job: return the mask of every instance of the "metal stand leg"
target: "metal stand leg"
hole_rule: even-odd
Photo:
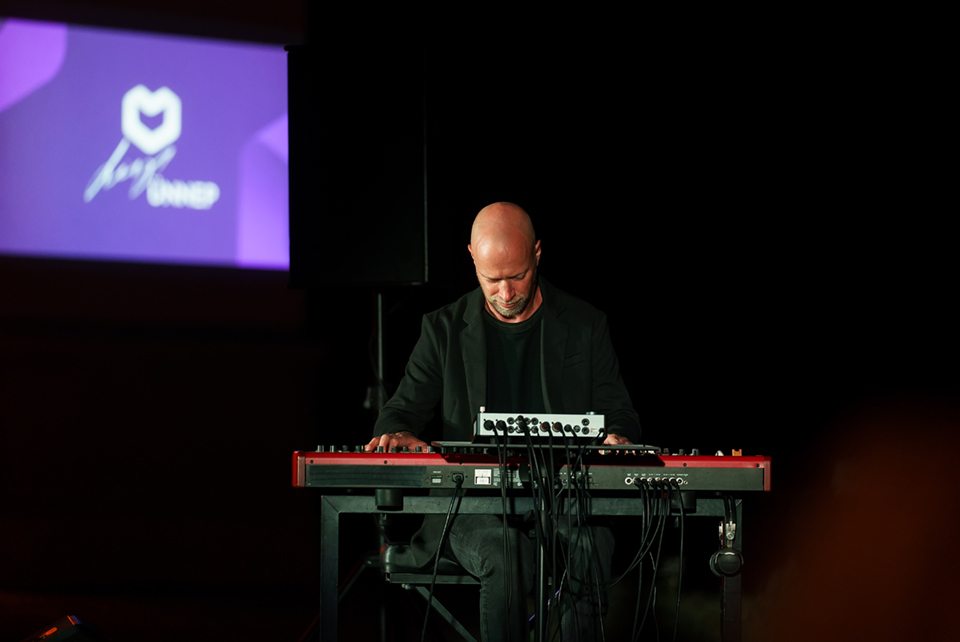
[[[741,576],[736,576],[722,579],[721,591],[722,637],[723,642],[740,642],[742,637],[741,630]]]
[[[434,598],[432,601],[432,609],[436,611],[463,637],[466,642],[477,642],[470,632],[453,616],[453,614]],[[425,587],[421,585],[412,586],[429,604],[431,601],[430,591]]]
[[[742,592],[742,575],[738,573],[730,577],[723,577],[721,581],[721,639],[725,642],[742,642],[742,612],[741,608]],[[740,504],[733,500],[735,504],[735,520],[736,528],[733,546],[737,551],[742,550],[742,509]]]
[[[320,555],[321,577],[320,632],[319,640],[336,642],[338,633],[338,569],[339,539],[339,511],[324,497],[321,503],[321,550]]]

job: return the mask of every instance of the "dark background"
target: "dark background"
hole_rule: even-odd
[[[844,16],[728,16],[506,15],[465,17],[417,13],[372,18],[403,30],[425,51],[430,283],[423,287],[326,286],[305,291],[288,289],[286,273],[0,258],[0,641],[16,641],[69,612],[96,624],[110,640],[294,639],[307,628],[317,608],[317,497],[289,486],[289,453],[321,444],[365,442],[374,418],[362,405],[373,380],[370,360],[377,292],[383,295],[387,386],[395,385],[418,333],[420,315],[465,293],[476,284],[466,248],[472,218],[482,206],[500,199],[528,209],[543,243],[541,274],[605,311],[647,444],[773,455],[775,492],[746,503],[746,627],[752,640],[777,606],[769,603],[803,529],[802,562],[816,567],[817,542],[837,534],[817,519],[815,487],[828,492],[843,464],[883,436],[878,457],[906,479],[922,480],[927,471],[902,464],[955,444],[957,383],[955,207],[940,192],[946,172],[931,153],[935,138],[922,81],[903,55],[909,46],[896,27],[877,33]],[[345,10],[328,13],[294,0],[153,2],[2,3],[0,14],[288,44],[338,37],[345,47],[375,47],[377,30]],[[692,586],[710,594],[713,578],[697,579],[714,544],[712,523],[687,546]],[[359,522],[341,564],[375,544],[374,530]],[[692,598],[689,617],[714,623],[716,602]],[[360,596],[344,607],[365,622],[373,619]],[[376,262],[353,237],[357,261]],[[379,582],[369,581],[362,594],[379,597]]]

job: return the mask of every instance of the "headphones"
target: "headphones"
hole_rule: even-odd
[[[733,577],[741,572],[743,561],[742,553],[738,549],[731,547],[722,548],[714,553],[710,558],[710,567],[712,572],[719,577]]]
[[[741,572],[743,564],[743,557],[741,552],[733,546],[736,536],[736,523],[734,519],[735,511],[731,497],[724,497],[725,518],[720,527],[720,549],[711,555],[709,563],[712,572],[719,577],[732,577],[737,575]]]

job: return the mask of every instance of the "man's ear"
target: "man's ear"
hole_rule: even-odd
[[[535,245],[535,251],[536,261],[538,265],[539,263],[541,251],[541,243],[538,239]]]
[[[475,263],[475,260],[472,249],[472,244],[468,244],[467,249],[468,247],[468,252],[470,253],[471,257],[474,261]]]

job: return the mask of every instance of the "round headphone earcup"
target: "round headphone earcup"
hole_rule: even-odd
[[[714,553],[710,559],[710,567],[713,573],[719,577],[731,577],[740,573],[743,563],[743,558],[741,552],[734,548],[723,548]]]

